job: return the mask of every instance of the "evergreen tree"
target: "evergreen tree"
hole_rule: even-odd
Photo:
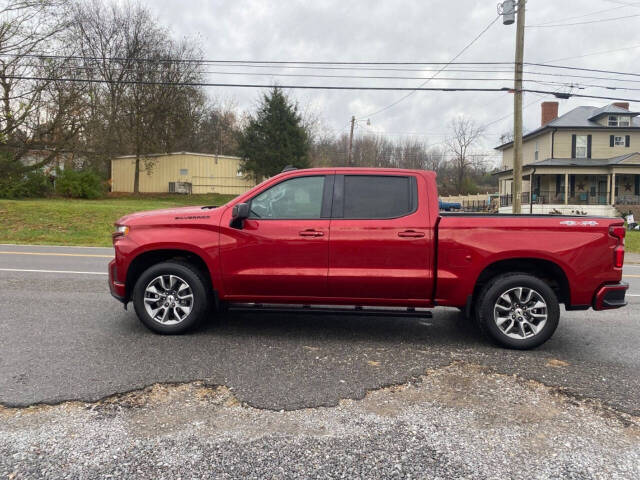
[[[307,133],[303,126],[296,104],[290,102],[279,88],[275,87],[264,95],[255,117],[251,117],[247,126],[240,136],[239,141],[239,150],[243,160],[242,167],[244,172],[259,181],[263,178],[272,176],[281,172],[285,166],[290,165],[300,168],[305,168],[309,166],[308,154],[310,141]]]

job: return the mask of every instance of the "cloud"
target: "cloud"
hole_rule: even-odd
[[[233,60],[382,61],[449,61],[496,16],[495,4],[476,0],[375,2],[358,0],[346,1],[289,1],[275,2],[252,0],[192,0],[186,2],[156,0],[146,4],[178,36],[200,36],[205,58]],[[503,93],[417,92],[396,106],[372,117],[370,129],[392,133],[425,132],[424,140],[434,144],[442,141],[451,118],[466,114],[483,125],[505,116],[504,120],[489,126],[484,148],[495,146],[499,134],[511,129],[512,95]],[[539,62],[640,45],[637,19],[550,28],[527,28],[525,38],[525,61]],[[279,77],[267,75],[277,73],[429,77],[434,71],[371,71],[228,67],[208,66],[207,71],[261,72],[264,76],[207,74],[208,81],[324,85],[418,86],[423,80],[352,79],[346,78]],[[289,92],[301,103],[310,104],[326,126],[337,131],[343,130],[352,115],[362,118],[404,96],[407,92],[390,92],[298,90]],[[625,6],[613,1],[591,0],[573,1],[540,0],[528,3],[527,24],[568,23],[640,14],[640,6]],[[503,26],[499,20],[458,61],[514,61],[515,26]],[[626,71],[631,71],[640,59],[640,47],[618,52],[565,60],[559,63],[575,66]],[[252,89],[210,88],[210,95],[224,98],[233,97],[241,110],[252,111],[261,92]],[[539,102],[554,98],[525,93],[524,104],[535,102],[524,110],[524,125],[531,129],[538,127],[540,116]],[[511,86],[511,81],[478,82],[435,80],[426,85],[444,87]],[[571,99],[559,101],[561,114],[578,105],[602,105],[610,102],[604,100]],[[635,92],[589,88],[573,92],[639,98]],[[543,81],[610,84],[610,81],[528,75]],[[529,87],[544,90],[554,90],[562,86],[530,83]],[[511,77],[512,72],[486,73],[482,77]],[[442,72],[441,77],[473,75],[465,72]]]

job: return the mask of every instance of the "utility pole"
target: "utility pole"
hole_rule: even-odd
[[[523,66],[524,35],[525,23],[525,6],[526,0],[518,0],[516,28],[515,69],[514,84],[514,140],[513,163],[513,193],[512,212],[515,214],[521,214],[522,180],[522,108],[522,88]]]
[[[355,116],[352,116],[351,121],[350,133],[348,151],[347,165],[351,167],[352,161],[352,150],[353,138],[355,122],[356,121]]]

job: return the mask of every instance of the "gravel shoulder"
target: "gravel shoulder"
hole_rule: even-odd
[[[539,383],[494,373],[483,367],[457,362],[449,366],[426,372],[416,382],[372,391],[360,400],[341,400],[337,406],[284,411],[261,410],[240,403],[229,388],[208,386],[200,382],[168,385],[161,384],[91,403],[68,402],[53,406],[42,405],[25,408],[0,408],[0,478],[103,478],[108,476],[150,478],[327,478],[357,477],[374,478],[640,478],[640,418],[611,410],[591,401],[578,400]]]

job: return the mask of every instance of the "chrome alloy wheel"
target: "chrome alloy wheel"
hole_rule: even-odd
[[[146,286],[144,296],[144,303],[145,309],[149,316],[155,321],[164,325],[175,325],[180,323],[186,319],[191,312],[193,305],[194,299],[192,290],[188,283],[181,278],[175,275],[162,275],[155,278]]]
[[[547,321],[547,305],[544,299],[540,293],[530,288],[524,287],[517,287],[506,291],[498,297],[494,305],[494,320],[501,332],[509,337],[520,340],[533,337],[539,333],[544,327]]]

